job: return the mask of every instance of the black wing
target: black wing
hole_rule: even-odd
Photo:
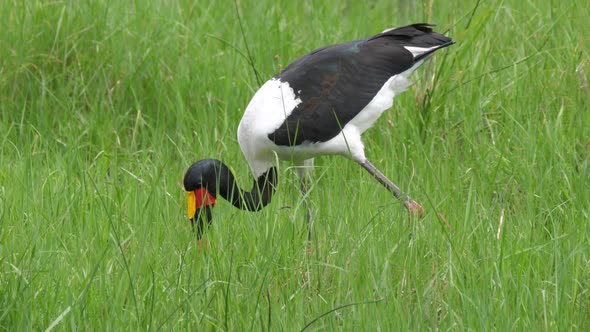
[[[373,98],[389,78],[410,68],[420,59],[414,59],[413,54],[402,46],[415,46],[430,47],[453,42],[450,38],[432,32],[428,25],[413,25],[384,32],[369,38],[325,47],[311,52],[288,66],[274,78],[288,83],[301,102],[291,113],[283,124],[268,137],[276,144],[290,146],[308,142],[325,142],[338,135],[343,127],[359,113]]]

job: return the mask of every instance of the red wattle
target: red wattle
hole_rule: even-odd
[[[196,190],[195,191],[196,208],[201,208],[206,206],[213,205],[213,207],[216,203],[216,199],[210,194],[206,188],[200,188]]]

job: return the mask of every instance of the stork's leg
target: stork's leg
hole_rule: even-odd
[[[300,180],[300,190],[303,198],[306,211],[306,218],[308,229],[308,241],[311,241],[313,224],[311,216],[311,204],[308,197],[310,182],[310,176],[313,170],[313,159],[307,159],[297,166],[297,174]]]
[[[405,206],[411,214],[416,214],[421,218],[424,214],[424,210],[422,206],[416,202],[412,200],[409,196],[401,191],[399,187],[392,182],[371,163],[366,159],[361,165],[395,196],[398,199],[403,202]]]
[[[302,179],[301,180],[301,184],[300,188],[304,201],[306,212],[306,219],[308,227],[308,241],[311,241],[312,237],[312,226],[311,211],[310,204],[308,196],[309,188],[309,180],[307,176]]]

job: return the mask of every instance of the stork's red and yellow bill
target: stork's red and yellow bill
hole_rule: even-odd
[[[192,220],[195,216],[197,209],[199,209],[210,205],[215,206],[216,200],[214,196],[205,188],[201,187],[193,191],[187,191],[188,211],[188,217]]]

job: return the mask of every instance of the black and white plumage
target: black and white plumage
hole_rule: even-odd
[[[313,158],[320,155],[342,155],[360,164],[399,199],[403,201],[408,210],[422,214],[423,210],[419,204],[413,201],[367,160],[361,138],[362,133],[373,125],[383,112],[392,106],[394,97],[412,85],[408,78],[428,57],[438,50],[454,43],[452,39],[434,32],[429,24],[414,24],[408,26],[387,30],[372,37],[320,48],[295,61],[263,85],[255,94],[246,109],[238,127],[238,142],[254,177],[254,184],[251,192],[244,192],[236,185],[233,174],[220,160],[208,159],[197,162],[188,169],[184,179],[184,185],[189,197],[189,217],[197,229],[197,235],[201,236],[205,220],[211,222],[211,209],[218,194],[242,209],[258,210],[269,203],[278,180],[276,169],[277,159],[292,161],[298,166],[313,166]],[[306,192],[306,171],[310,167],[300,167],[298,173],[302,180],[302,192]]]

